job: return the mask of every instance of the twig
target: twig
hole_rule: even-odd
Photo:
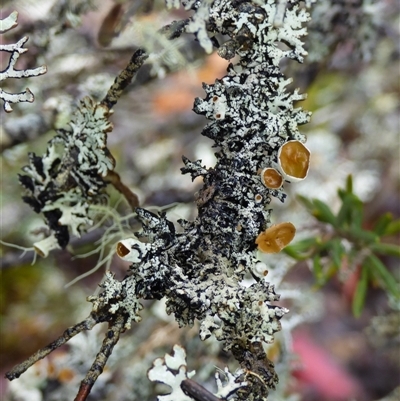
[[[193,398],[197,401],[223,401],[222,399],[217,397],[202,386],[196,382],[190,379],[186,379],[181,382],[181,388],[185,394],[186,394]]]
[[[160,33],[165,35],[168,40],[170,40],[178,38],[184,31],[186,26],[190,21],[190,19],[185,19],[183,20],[175,21],[171,22],[171,24],[166,25],[159,30]]]
[[[124,327],[126,320],[124,316],[119,314],[113,322],[109,324],[109,329],[105,335],[102,346],[85,378],[82,381],[77,395],[74,401],[85,401],[98,377],[103,371],[105,365],[115,346],[119,339],[121,332],[124,331]]]
[[[104,321],[105,321],[106,315],[97,315],[91,312],[90,316],[81,322],[66,329],[62,335],[57,339],[45,347],[39,350],[29,358],[20,364],[16,365],[13,369],[6,373],[5,376],[7,378],[11,381],[17,378],[36,362],[45,357],[53,351],[61,346],[67,342],[73,337],[81,332],[85,330],[91,330],[95,325]]]
[[[85,401],[87,398],[91,390],[91,386],[88,384],[81,383],[78,393],[74,401]]]
[[[133,211],[138,207],[139,207],[139,200],[137,195],[133,192],[122,182],[120,177],[119,174],[114,171],[108,171],[106,178],[105,176],[105,181],[110,182],[115,188],[117,190],[124,196],[128,203],[131,207]]]
[[[139,48],[132,56],[128,64],[120,73],[116,78],[113,84],[108,91],[106,96],[100,103],[106,105],[110,109],[116,104],[121,95],[125,88],[129,85],[136,74],[145,61],[148,57],[148,54],[144,50]]]

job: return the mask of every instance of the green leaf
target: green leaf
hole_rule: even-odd
[[[290,245],[286,247],[281,251],[285,252],[288,255],[297,260],[303,260],[308,259],[315,250],[315,246],[320,242],[319,238],[315,237],[307,238]]]
[[[345,189],[339,189],[338,194],[342,201],[342,205],[337,216],[338,226],[343,228],[347,225],[361,227],[363,219],[363,210],[364,206],[362,201],[357,195],[353,193],[352,177],[348,176]]]
[[[314,208],[312,214],[320,221],[331,224],[331,225],[336,227],[337,223],[336,217],[335,217],[330,208],[327,204],[317,199],[313,199]]]
[[[365,265],[362,267],[360,280],[358,281],[356,289],[353,297],[352,304],[352,310],[354,317],[358,317],[361,315],[365,302],[368,286],[368,272],[369,266]]]
[[[352,175],[348,175],[347,179],[346,180],[346,191],[349,193],[353,193],[353,184]]]
[[[342,259],[345,252],[345,251],[340,238],[335,238],[328,242],[330,244],[329,248],[333,263],[337,269],[341,269],[340,268],[342,264]]]
[[[396,220],[391,222],[387,228],[385,234],[383,235],[392,235],[396,234],[400,232],[400,219],[398,219]]]
[[[352,238],[354,242],[362,242],[369,245],[374,243],[378,243],[379,242],[379,238],[375,233],[371,231],[365,230],[359,227],[351,227],[348,231]]]
[[[352,210],[353,204],[352,206],[351,202],[347,201],[347,196],[343,196],[342,198],[341,196],[342,202],[342,204],[337,216],[337,223],[339,228],[343,227],[344,229],[345,224],[349,225],[351,221]]]
[[[349,201],[352,205],[353,206],[351,210],[351,219],[350,224],[354,227],[362,227],[364,210],[364,204],[356,195],[352,194],[350,195],[349,196]]]
[[[396,298],[400,298],[399,284],[393,276],[387,269],[385,265],[374,255],[367,255],[366,261],[370,264],[372,268],[371,273],[376,277],[382,282],[384,287],[390,294]]]
[[[314,207],[313,202],[309,199],[303,196],[299,195],[297,197],[300,202],[311,212],[313,211]]]
[[[314,256],[313,261],[313,269],[314,275],[317,281],[320,282],[323,278],[323,270],[321,262],[320,255],[318,254]]]
[[[370,249],[375,253],[393,256],[398,257],[400,258],[400,246],[394,244],[380,243],[375,243],[370,245]]]
[[[327,270],[325,276],[325,281],[327,281],[336,275],[338,271],[338,266],[337,266],[333,263],[332,263]]]
[[[390,224],[393,220],[393,218],[392,214],[388,212],[384,214],[379,218],[374,227],[373,230],[376,234],[380,236],[384,236],[386,233],[386,231]],[[400,224],[400,219],[399,222]]]

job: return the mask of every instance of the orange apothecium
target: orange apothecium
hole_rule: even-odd
[[[284,145],[282,145],[278,152],[278,165],[285,179],[289,181],[298,181],[303,180],[307,176],[309,168],[310,162],[310,152],[304,144],[297,140],[287,141]]]
[[[283,182],[283,178],[282,176],[276,169],[268,167],[268,168],[263,169],[261,173],[261,180],[266,187],[272,189],[278,189],[282,186]]]
[[[293,240],[296,232],[295,226],[289,222],[284,222],[274,225],[273,225],[257,236],[256,242],[259,250],[265,253],[278,253]]]

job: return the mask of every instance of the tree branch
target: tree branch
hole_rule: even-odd
[[[17,378],[36,362],[44,358],[49,354],[67,342],[76,335],[85,330],[90,330],[97,324],[105,321],[106,315],[91,313],[86,319],[77,324],[72,326],[65,330],[63,334],[57,339],[45,347],[39,350],[26,360],[23,362],[17,365],[11,370],[4,375],[11,381]]]
[[[121,95],[125,88],[129,85],[136,74],[145,61],[148,57],[148,54],[144,50],[139,48],[139,49],[135,51],[128,64],[119,74],[116,78],[113,84],[108,91],[106,96],[100,103],[106,105],[110,109],[116,104]]]
[[[82,381],[77,395],[74,401],[85,401],[98,377],[103,371],[104,367],[116,344],[119,340],[120,335],[124,330],[124,326],[126,322],[126,318],[120,313],[113,322],[109,324],[109,329],[105,335],[102,346],[85,378]]]
[[[193,380],[191,379],[185,379],[187,380],[183,380],[181,384],[181,388],[185,394],[186,394],[193,398],[197,401],[223,401],[222,399],[217,397],[202,386]]]

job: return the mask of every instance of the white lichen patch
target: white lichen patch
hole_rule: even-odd
[[[106,311],[112,314],[116,314],[117,312],[126,316],[125,329],[130,329],[132,321],[137,323],[141,320],[139,313],[143,306],[141,305],[135,292],[135,286],[130,277],[121,282],[115,279],[113,274],[109,272],[106,272],[104,280],[99,286],[104,289],[99,296],[90,296],[86,299],[93,304],[93,311],[95,312]]]
[[[186,27],[186,32],[195,34],[200,44],[208,54],[212,53],[213,47],[212,43],[208,35],[206,24],[209,19],[210,9],[212,2],[211,0],[203,0],[202,2],[194,0],[187,1],[181,1],[187,10],[194,8],[196,9],[196,13],[192,17],[190,21]]]
[[[28,49],[23,47],[29,38],[25,36],[16,43],[12,44],[0,44],[0,50],[1,54],[10,53],[10,57],[6,68],[0,72],[0,82],[10,78],[24,78],[36,76],[46,73],[47,67],[43,66],[32,69],[19,70],[15,69],[15,65],[21,54],[25,53]],[[25,91],[18,93],[9,93],[0,88],[0,98],[3,102],[3,107],[6,112],[11,112],[12,110],[11,104],[22,102],[34,102],[34,95],[27,87]],[[16,26],[17,24],[18,13],[14,10],[9,16],[2,20],[0,20],[0,34],[2,34]]]
[[[148,251],[149,246],[143,243],[136,238],[128,238],[117,243],[117,254],[122,260],[137,264],[142,262],[146,255]]]
[[[79,148],[78,161],[82,173],[91,171],[95,168],[101,176],[107,175],[107,172],[113,169],[115,162],[111,156],[105,152],[107,133],[112,131],[113,126],[108,118],[111,113],[106,106],[101,104],[96,104],[90,97],[85,97],[81,103],[81,107],[77,111],[74,119],[70,124],[72,131],[71,138],[74,142],[74,147]]]
[[[246,386],[249,383],[245,382],[241,382],[237,380],[243,373],[242,369],[237,371],[233,375],[226,366],[223,372],[219,371],[215,372],[215,378],[218,390],[215,395],[223,399],[227,399],[234,393],[242,387]],[[222,372],[224,377],[224,382],[222,382],[221,378]]]
[[[173,350],[173,355],[166,354],[164,358],[159,358],[154,361],[152,367],[148,372],[148,378],[152,381],[164,383],[171,387],[171,394],[159,396],[156,398],[160,401],[193,401],[193,399],[184,393],[181,388],[182,380],[189,379],[194,376],[195,371],[187,372],[186,353],[182,347],[178,345],[174,345]]]

